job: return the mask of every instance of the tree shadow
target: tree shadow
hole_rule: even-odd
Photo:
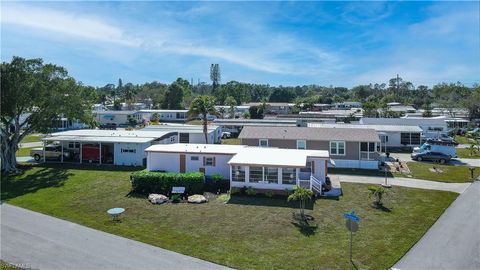
[[[383,212],[387,212],[388,213],[392,211],[392,209],[390,208],[388,208],[382,204],[377,204],[373,203],[371,206],[372,208],[383,211]]]
[[[313,217],[309,215],[305,215],[305,217],[303,217],[298,213],[292,213],[292,216],[294,221],[290,222],[299,230],[299,232],[308,237],[312,236],[316,233],[318,228],[318,224],[313,223],[314,218]]]
[[[278,207],[293,208],[299,208],[299,203],[294,201],[288,202],[286,198],[282,198],[274,197],[270,198],[266,197],[256,196],[232,195],[226,203],[229,204],[250,205],[257,206]],[[314,202],[310,201],[306,203],[305,209],[313,210]]]
[[[64,169],[86,170],[95,171],[119,171],[132,172],[142,170],[146,167],[136,166],[125,166],[115,165],[97,164],[93,164],[85,163],[81,164],[75,163],[41,163],[34,166],[39,167],[49,168]]]
[[[46,188],[53,187],[58,187],[63,186],[64,183],[72,174],[67,171],[69,170],[62,168],[54,168],[44,167],[33,174],[21,177],[25,174],[25,171],[19,174],[2,176],[1,187],[1,200],[7,200],[30,193],[34,193],[39,190]]]

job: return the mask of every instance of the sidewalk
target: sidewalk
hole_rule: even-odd
[[[463,193],[472,183],[448,183],[433,181],[416,179],[408,178],[396,178],[388,178],[387,180],[389,185],[424,189],[448,191],[459,193]],[[361,176],[357,175],[335,174],[339,178],[340,182],[364,183],[375,184],[381,184],[385,183],[385,178],[378,176]]]
[[[409,252],[394,265],[391,269],[480,269],[480,182],[476,181],[461,195],[460,195]]]

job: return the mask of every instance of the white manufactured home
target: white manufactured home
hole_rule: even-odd
[[[116,165],[135,166],[142,166],[146,165],[146,156],[145,149],[150,146],[156,144],[176,143],[178,136],[176,132],[158,132],[111,130],[95,130],[83,129],[53,133],[47,137],[41,138],[44,142],[43,151],[39,152],[33,157],[37,160],[41,160],[68,163],[87,163]]]
[[[147,148],[147,169],[151,171],[161,171],[182,173],[187,172],[201,172],[208,176],[214,174],[220,174],[226,179],[230,179],[230,187],[250,187],[262,190],[290,190],[297,185],[305,187],[321,193],[321,187],[325,182],[329,157],[328,151],[252,147],[240,145],[183,144],[171,144],[167,145],[153,145]]]
[[[160,122],[186,122],[188,119],[188,110],[184,109],[174,110],[163,110],[147,109],[143,109],[138,112],[142,114],[142,118],[147,121],[152,121],[153,114],[157,114]]]
[[[205,143],[205,136],[203,132],[203,125],[173,124],[175,123],[162,124],[164,123],[157,125],[151,125],[146,127],[141,130],[146,131],[151,131],[174,132],[178,132],[179,137],[178,140],[179,143]],[[207,131],[208,143],[220,143],[221,141],[222,130],[220,127],[213,125],[207,125]]]

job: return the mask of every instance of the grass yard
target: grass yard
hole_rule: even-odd
[[[0,261],[0,269],[3,270],[18,270],[22,268],[20,268],[10,264],[3,261]]]
[[[16,153],[16,155],[17,157],[30,156],[30,152],[32,148],[19,148]]]
[[[234,145],[240,145],[240,139],[238,138],[230,138],[228,139],[222,139],[221,144]]]
[[[457,143],[462,144],[470,144],[471,142],[471,140],[465,136],[460,136],[458,135],[454,137],[454,139]]]
[[[353,256],[356,267],[363,269],[388,269],[414,245],[458,195],[454,193],[394,187],[386,197],[384,210],[372,208],[372,198],[368,197],[367,185],[342,183],[344,194],[339,200],[318,200],[312,210],[306,211],[316,219],[306,224],[301,223],[292,215],[298,211],[284,199],[252,197],[231,197],[223,195],[203,205],[179,204],[151,205],[145,197],[129,196],[130,187],[129,174],[136,169],[113,167],[86,167],[44,166],[36,165],[22,175],[5,177],[1,183],[1,197],[9,203],[68,220],[94,228],[140,241],[199,258],[240,269],[348,269],[353,268],[348,258],[349,235],[345,227],[343,213],[354,209],[361,218],[360,229],[354,236]],[[106,215],[106,210],[113,207],[123,207],[127,210],[119,222],[114,222]]]
[[[23,138],[21,142],[19,143],[39,142],[40,142],[42,137],[41,135],[37,134],[30,134]]]
[[[457,156],[460,158],[480,159],[480,151],[476,151],[472,157],[470,150],[469,149],[461,148],[456,148]]]
[[[413,178],[429,180],[437,181],[442,182],[459,183],[470,182],[470,171],[467,166],[442,165],[440,164],[428,162],[408,162],[407,164],[411,172]],[[480,175],[480,171],[478,168],[475,172],[475,177]],[[435,167],[438,171],[431,171]]]

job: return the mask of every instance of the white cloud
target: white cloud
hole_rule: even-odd
[[[57,38],[64,36],[67,40],[74,37],[88,41],[99,42],[107,44],[117,44],[129,48],[145,50],[156,53],[197,56],[208,58],[214,58],[243,66],[253,70],[271,73],[295,75],[301,74],[306,75],[325,74],[334,70],[328,67],[337,62],[338,58],[335,54],[331,53],[287,35],[279,33],[271,33],[258,24],[252,24],[240,19],[235,26],[241,39],[239,44],[228,44],[227,39],[222,42],[212,42],[207,38],[196,33],[193,26],[182,26],[174,22],[156,25],[154,29],[147,29],[137,25],[127,25],[123,27],[108,22],[99,16],[86,15],[82,13],[69,12],[49,8],[35,7],[30,5],[10,3],[4,6],[4,11],[1,20],[3,25],[15,25],[43,31],[35,31],[47,36],[53,35]],[[185,11],[182,17],[193,17],[203,14],[209,14],[210,9],[202,6],[198,6]],[[175,12],[176,16],[181,16],[180,12]],[[211,43],[220,45],[211,46]],[[110,59],[112,53],[108,53]]]

